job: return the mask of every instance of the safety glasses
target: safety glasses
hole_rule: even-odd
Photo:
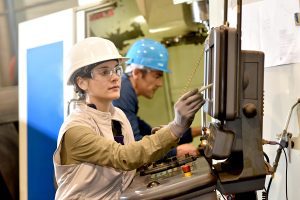
[[[113,68],[98,66],[100,67],[96,67],[92,69],[91,74],[92,78],[94,78],[98,76],[108,78],[112,77],[113,74],[115,74],[120,77],[123,73],[123,69],[122,66],[118,65],[117,66]]]

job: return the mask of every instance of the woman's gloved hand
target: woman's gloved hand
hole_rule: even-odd
[[[176,137],[180,138],[187,129],[189,128],[193,121],[196,113],[203,105],[205,101],[202,94],[198,92],[198,88],[193,90],[186,93],[178,99],[178,100],[174,105],[175,117],[173,121],[169,123],[169,126],[172,132]]]

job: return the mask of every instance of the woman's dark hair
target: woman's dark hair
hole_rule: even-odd
[[[70,81],[74,87],[74,89],[75,93],[79,96],[79,100],[81,100],[85,99],[85,91],[80,88],[77,83],[77,79],[78,77],[85,78],[92,78],[91,73],[92,69],[97,65],[93,64],[81,68],[75,71],[72,76]]]

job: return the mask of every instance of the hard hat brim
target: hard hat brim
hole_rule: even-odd
[[[120,64],[121,63],[126,62],[129,58],[121,56],[119,52],[114,43],[109,40],[103,38],[97,37],[89,37],[80,41],[73,46],[70,52],[70,68],[68,69],[67,78],[67,84],[72,84],[72,80],[70,79],[74,78],[74,73],[78,70],[82,68],[96,63],[105,62],[111,60],[118,60]]]
[[[128,57],[124,57],[120,56],[120,57],[109,58],[105,59],[101,58],[103,59],[99,60],[99,62],[106,62],[112,60],[119,60],[119,64],[126,63],[127,59],[128,61],[129,59]],[[73,69],[75,70],[72,70],[68,73],[67,78],[67,85],[71,85],[73,84],[72,81],[74,72],[83,67],[86,67],[84,66],[80,67],[76,68],[78,69],[74,68]],[[97,63],[96,61],[95,63]]]

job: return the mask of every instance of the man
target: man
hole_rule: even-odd
[[[168,50],[160,43],[150,39],[142,39],[135,42],[131,47],[126,56],[130,59],[125,63],[127,64],[125,73],[122,77],[121,95],[119,99],[113,101],[114,106],[118,107],[123,110],[130,122],[133,130],[134,136],[136,141],[141,140],[143,136],[151,134],[152,127],[137,116],[138,110],[138,96],[143,96],[149,99],[153,97],[157,89],[163,86],[163,72],[169,73],[168,64]],[[179,143],[180,145],[170,151],[167,155],[167,157],[175,156],[180,157],[187,154],[194,155],[198,155],[199,153],[197,149],[189,142],[192,142],[194,136],[200,135],[201,131],[199,127],[198,128],[190,129],[184,134]]]

